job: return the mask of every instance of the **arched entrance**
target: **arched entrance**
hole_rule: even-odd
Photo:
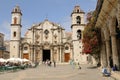
[[[51,60],[50,57],[51,57],[50,54],[50,50],[43,50],[43,54],[42,58],[43,60],[41,61]]]

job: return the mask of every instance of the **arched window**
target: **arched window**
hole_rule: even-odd
[[[69,47],[67,46],[65,46],[65,50],[69,50]]]
[[[17,9],[15,9],[15,12],[17,12]]]
[[[47,29],[43,32],[47,35],[48,35],[49,31]]]
[[[17,24],[17,18],[15,16],[14,20],[14,24]]]
[[[79,13],[79,9],[77,9],[77,13]]]
[[[80,39],[81,39],[81,30],[77,30],[77,38]]]
[[[16,37],[16,32],[15,33],[14,31],[13,36]]]
[[[24,47],[24,50],[28,50],[28,47]]]
[[[77,24],[81,24],[81,17],[79,16],[77,16],[76,19]]]

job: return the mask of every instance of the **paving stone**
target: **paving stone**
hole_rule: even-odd
[[[2,74],[0,74],[0,80],[2,79],[3,80],[115,80],[109,77],[103,77],[99,70],[99,69],[96,68],[88,69],[88,65],[81,65],[82,69],[73,68],[71,65],[67,64],[63,64],[61,65],[57,65],[57,67],[53,67],[53,66],[50,67],[45,65],[41,65],[36,68],[32,68],[28,69],[15,72],[6,73]]]

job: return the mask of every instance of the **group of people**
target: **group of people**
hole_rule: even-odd
[[[102,68],[102,72],[104,76],[110,76],[111,74],[111,70],[114,71],[118,71],[116,64],[113,64],[113,60],[111,56],[110,55],[109,60],[110,64],[109,65],[110,69],[109,67],[110,70],[108,70],[108,69],[104,67]]]
[[[53,65],[52,64],[52,62],[49,60],[47,60],[43,63],[49,66]],[[53,62],[54,67],[56,67],[56,63],[53,59]]]

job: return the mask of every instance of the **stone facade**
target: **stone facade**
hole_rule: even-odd
[[[69,59],[74,59],[75,62],[86,63],[86,55],[82,55],[82,43],[81,41],[82,37],[82,33],[84,29],[85,24],[84,21],[84,13],[80,8],[79,6],[75,6],[74,10],[71,15],[72,20],[72,24],[71,26],[72,32],[65,32],[65,29],[60,25],[52,22],[47,19],[44,20],[44,21],[37,24],[33,24],[28,30],[25,34],[24,38],[21,38],[21,29],[22,27],[21,22],[21,18],[22,14],[20,8],[17,6],[13,9],[12,14],[11,31],[10,51],[10,57],[15,57],[26,58],[34,62],[42,62],[48,60],[55,61],[59,63],[64,62],[68,62],[71,60]]]
[[[21,23],[21,18],[22,14],[20,9],[19,6],[16,6],[11,13],[12,14],[11,27],[11,35],[10,48],[10,55],[11,53],[10,57],[20,57],[19,52],[20,54],[20,46],[21,32],[21,26],[22,28]]]
[[[3,57],[4,49],[4,34],[0,33],[0,58]]]
[[[86,54],[85,56],[82,52],[82,46],[83,48],[82,41],[82,37],[85,25],[85,21],[84,18],[85,14],[83,10],[80,9],[80,6],[75,6],[75,7],[71,15],[72,21],[71,30],[72,28],[72,38],[73,46],[74,50],[73,48],[74,56],[74,61],[77,62],[83,63],[86,62],[87,59]]]
[[[6,50],[6,48],[4,40],[4,34],[0,33],[0,58],[5,58],[5,59],[9,58],[9,51]]]
[[[101,62],[102,66],[109,67],[115,66],[116,65],[119,70],[120,68],[120,44],[119,46],[120,42],[120,31],[119,22],[120,24],[119,17],[119,11],[120,13],[119,9],[120,3],[119,5],[119,0],[102,0],[101,2],[96,5],[98,5],[102,4],[101,6],[97,6],[97,8],[95,9],[100,12],[97,15],[96,27],[100,27],[101,28],[102,46],[104,46],[104,49],[103,47],[101,51],[101,55],[102,53],[103,54],[102,50],[103,52],[104,50],[104,58],[103,55],[102,55],[101,56]],[[97,10],[98,9],[99,7],[99,10]]]

